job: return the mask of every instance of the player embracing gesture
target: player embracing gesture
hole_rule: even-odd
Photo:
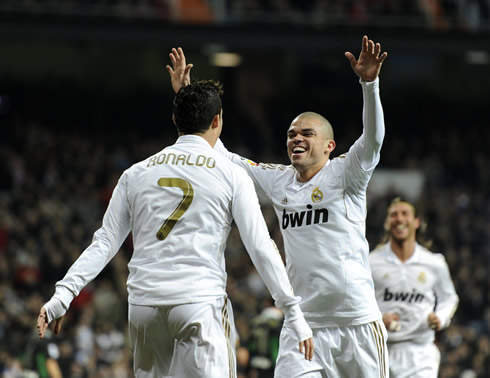
[[[287,151],[291,165],[253,163],[248,159],[229,152],[219,140],[214,148],[244,169],[271,201],[278,219],[284,242],[287,272],[295,293],[301,297],[300,306],[313,333],[315,348],[314,358],[310,361],[298,358],[297,342],[287,320],[281,332],[279,351],[275,372],[276,378],[303,377],[346,377],[388,377],[386,341],[387,333],[375,298],[374,287],[368,260],[369,246],[365,236],[366,204],[366,192],[369,181],[378,162],[385,132],[383,113],[379,93],[379,74],[387,53],[381,53],[381,45],[363,36],[359,58],[348,52],[344,53],[359,80],[364,100],[362,133],[346,154],[330,160],[330,155],[336,145],[332,126],[327,119],[315,112],[307,111],[294,118],[287,130]],[[189,81],[189,67],[181,49],[171,52],[172,67],[167,67],[171,76],[173,88],[177,91]]]

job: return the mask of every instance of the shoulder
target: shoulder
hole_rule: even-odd
[[[420,255],[420,259],[425,263],[434,267],[439,268],[444,268],[448,265],[447,264],[446,260],[443,254],[433,252],[424,247],[420,245],[417,245],[418,251]]]
[[[263,172],[269,174],[275,174],[294,173],[295,169],[290,165],[272,163],[256,162],[246,158],[239,155],[235,155],[234,163],[239,163],[241,166],[246,167],[254,170]]]
[[[332,163],[335,164],[340,164],[344,163],[346,158],[348,157],[348,153],[347,152],[331,159]]]
[[[226,181],[233,185],[240,185],[244,183],[248,185],[248,184],[253,185],[252,181],[247,172],[242,166],[236,164],[223,155],[218,152],[211,150],[209,154],[216,162],[216,167],[220,173],[221,178]]]
[[[386,260],[387,253],[386,244],[380,244],[382,245],[378,245],[375,249],[370,252],[368,257],[370,262],[374,263]]]
[[[123,172],[120,179],[128,179],[132,177],[136,176],[139,174],[143,171],[149,166],[151,159],[158,155],[158,152],[157,154],[150,156],[145,159],[135,163],[125,170]]]
[[[354,147],[351,147],[348,152],[345,152],[340,155],[337,156],[330,159],[330,162],[328,168],[332,170],[336,175],[340,175],[345,174],[347,170],[350,170],[351,163],[352,157],[353,156],[352,149]]]
[[[278,172],[294,172],[294,168],[290,165],[279,164],[269,163],[258,163],[257,165],[260,169]]]

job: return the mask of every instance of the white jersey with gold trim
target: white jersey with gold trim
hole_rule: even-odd
[[[81,255],[62,280],[57,283],[55,295],[67,308],[72,300],[88,282],[95,278],[116,253],[131,230],[134,247],[132,257],[128,265],[129,273],[127,284],[130,305],[173,305],[206,301],[226,295],[226,278],[224,252],[232,221],[235,221],[248,253],[279,307],[292,322],[302,316],[298,303],[300,298],[293,295],[281,257],[269,235],[259,204],[252,181],[242,169],[238,168],[215,150],[202,137],[191,135],[179,137],[175,144],[134,165],[123,173],[115,188],[100,229],[96,232],[92,243]]]
[[[402,329],[395,332],[389,332],[388,343],[404,341],[409,341],[422,344],[434,341],[434,331],[429,327],[428,320],[429,313],[435,311],[441,321],[441,329],[446,328],[449,324],[458,304],[459,300],[454,288],[447,263],[443,255],[438,253],[432,253],[417,243],[413,255],[404,263],[391,251],[390,242],[372,251],[369,257],[375,286],[377,300],[382,313],[397,313],[400,317],[399,323]]]
[[[380,151],[384,135],[384,120],[379,94],[378,80],[369,83],[361,82],[364,96],[363,122],[364,128],[362,135],[345,154],[330,160],[310,181],[303,183],[297,181],[295,169],[291,166],[257,163],[228,152],[219,140],[215,148],[246,170],[256,184],[272,202],[278,219],[284,242],[287,271],[295,293],[301,297],[301,307],[308,323],[313,328],[365,324],[382,318],[375,298],[374,287],[368,260],[369,246],[365,236],[366,204],[366,188],[380,157]]]

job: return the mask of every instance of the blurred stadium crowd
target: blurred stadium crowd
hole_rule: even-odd
[[[119,109],[131,109],[141,98],[135,95],[130,104],[80,94],[87,89],[50,79],[30,89],[30,95],[19,108],[13,98],[0,92],[0,377],[32,377],[41,356],[55,355],[64,377],[132,377],[131,360],[127,339],[127,263],[131,256],[132,245],[130,237],[106,268],[74,301],[66,317],[62,334],[42,342],[38,340],[35,323],[40,307],[52,295],[55,284],[89,243],[101,220],[116,181],[123,170],[175,141],[176,133],[169,120],[171,98],[149,93],[144,100],[149,114],[151,107],[163,107],[166,117],[159,126],[144,130],[145,118],[140,113],[123,120]],[[425,179],[422,194],[414,201],[428,224],[427,236],[433,240],[433,251],[443,253],[448,262],[460,302],[451,326],[437,335],[437,342],[442,354],[440,378],[487,378],[490,374],[490,160],[488,117],[485,102],[467,108],[435,97],[422,99],[412,96],[409,110],[404,102],[410,96],[397,98],[382,98],[386,116],[387,131],[379,169],[409,169],[421,172]],[[433,0],[429,1],[351,0],[309,1],[205,0],[3,0],[0,4],[0,13],[68,14],[152,18],[161,18],[177,22],[251,22],[341,24],[368,24],[371,17],[386,26],[403,19],[406,26],[468,30],[489,29],[489,2],[481,0]],[[233,227],[227,246],[228,293],[233,304],[240,345],[238,355],[241,378],[271,378],[282,319],[272,306],[271,299],[245,251],[237,230]],[[227,108],[227,114],[238,113],[236,125],[226,121],[223,139],[230,150],[241,152],[258,161],[285,162],[284,143],[286,122],[282,110],[298,108],[302,93],[280,97],[281,103],[269,101],[259,115],[252,115],[253,107]],[[333,107],[324,114],[327,118],[335,111],[333,126],[342,136],[338,141],[337,154],[344,152],[360,133],[360,111]],[[401,194],[388,188],[381,197],[368,201],[367,236],[372,250],[381,239],[386,208],[393,197]],[[272,207],[263,202],[263,212],[273,237],[282,251],[281,237]],[[265,129],[263,139],[257,134],[264,125],[278,131],[277,143]],[[232,130],[245,130],[254,123],[253,132],[234,137]],[[396,123],[397,134],[390,132]],[[278,145],[265,150],[272,142]],[[400,15],[395,22],[391,15]]]
[[[213,23],[232,24],[255,23],[288,24],[307,24],[321,27],[335,25],[370,25],[374,19],[379,26],[401,26],[421,28],[471,30],[490,29],[490,3],[485,0],[272,0],[90,0],[3,0],[0,4],[0,12],[57,15],[95,16],[128,19],[150,19],[163,20],[178,23]]]
[[[4,377],[29,377],[25,369],[34,369],[36,351],[41,347],[35,329],[35,321],[40,307],[51,295],[55,283],[90,242],[93,233],[98,227],[116,181],[122,171],[133,163],[157,151],[174,140],[176,132],[168,122],[157,134],[134,134],[124,129],[83,127],[71,116],[52,124],[45,118],[26,113],[18,114],[12,109],[1,115],[0,171],[0,373]],[[490,130],[482,120],[461,113],[461,119],[444,116],[443,105],[432,102],[431,108],[444,128],[434,128],[419,139],[412,134],[422,132],[417,128],[406,130],[408,134],[386,139],[380,168],[408,168],[421,170],[426,178],[423,194],[416,202],[428,222],[428,236],[434,240],[433,250],[445,254],[461,301],[451,327],[438,334],[437,341],[442,353],[440,377],[485,378],[490,371],[490,185],[490,151],[487,147]],[[127,347],[126,265],[131,255],[131,241],[129,237],[115,258],[73,303],[67,315],[61,336],[46,340],[57,345],[59,365],[65,377],[131,377],[131,357]],[[234,227],[230,235],[226,253],[230,297],[234,307],[236,323],[241,342],[239,353],[241,377],[271,377],[270,361],[274,358],[281,319],[272,308],[268,292],[254,269]],[[368,239],[372,248],[380,241],[387,203],[398,193],[388,191],[383,197],[370,201],[367,227]],[[280,234],[272,208],[265,203],[263,208],[272,236],[282,251]],[[424,112],[421,130],[437,120]],[[345,124],[358,124],[358,116],[346,112]],[[231,149],[239,150],[247,147],[228,142]],[[261,153],[255,150],[254,155],[260,160]],[[385,108],[396,105],[385,102]],[[276,161],[284,161],[282,154]]]

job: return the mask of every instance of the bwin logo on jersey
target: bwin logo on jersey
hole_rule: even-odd
[[[409,292],[390,292],[388,288],[386,288],[384,294],[384,301],[401,301],[409,303],[415,302],[416,303],[421,303],[424,299],[424,294],[418,293],[414,288],[411,293]]]
[[[288,213],[284,208],[282,219],[282,228],[286,229],[290,226],[291,228],[305,226],[313,224],[325,223],[328,222],[328,210],[325,208],[321,208],[312,210],[313,206],[309,204],[306,206],[308,210],[294,213]]]

